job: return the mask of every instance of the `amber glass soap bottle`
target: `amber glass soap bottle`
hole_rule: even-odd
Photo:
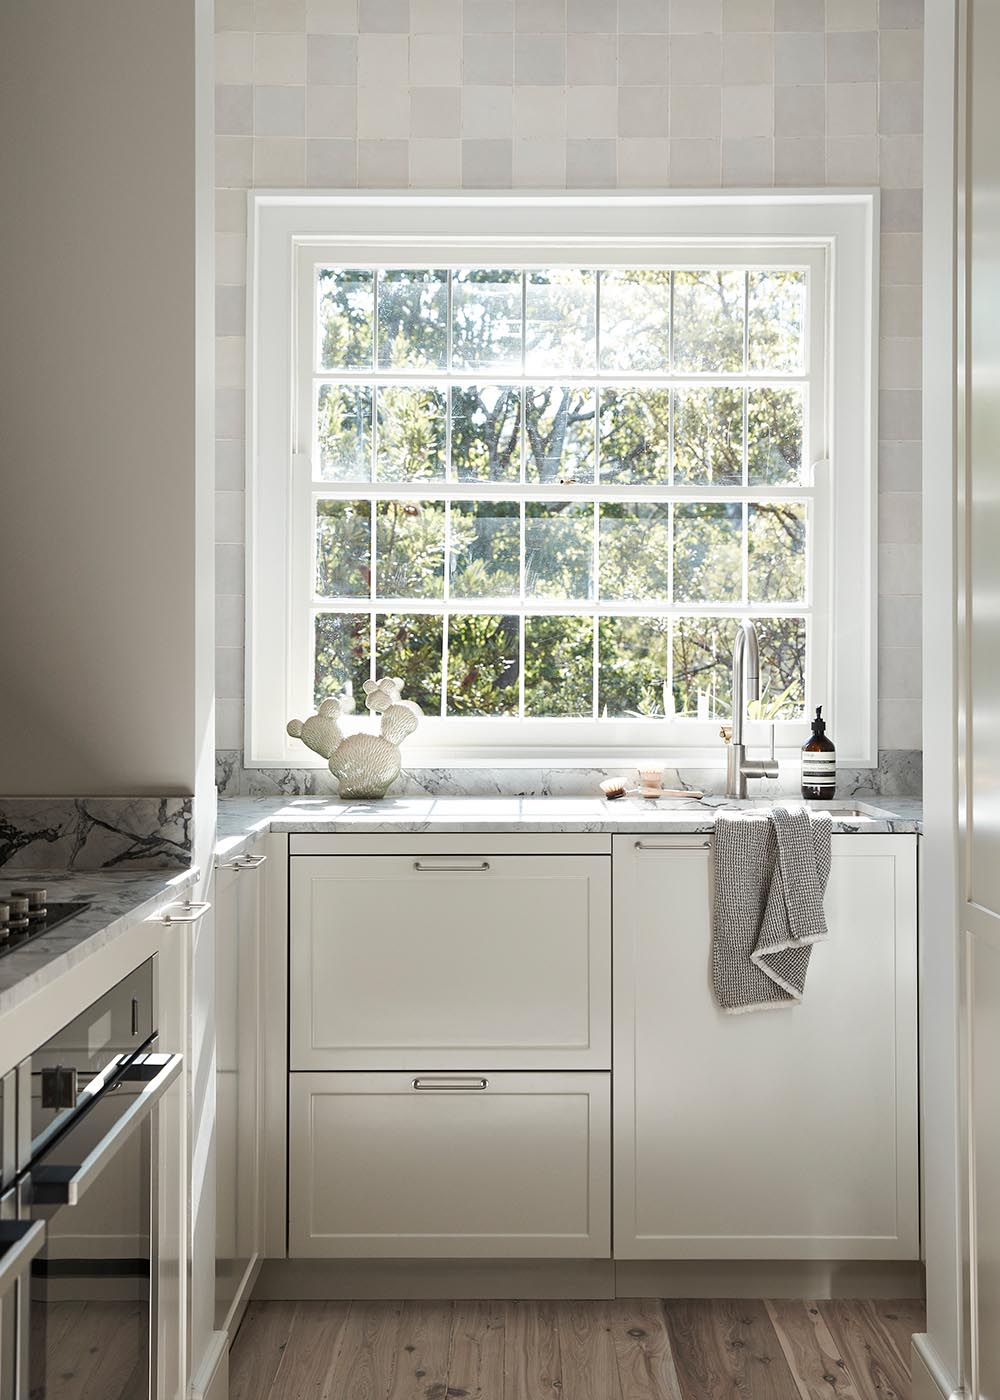
[[[836,767],[835,746],[825,733],[826,725],[821,715],[822,707],[818,707],[812,725],[812,735],[802,748],[801,795],[806,800],[833,800],[836,788]]]

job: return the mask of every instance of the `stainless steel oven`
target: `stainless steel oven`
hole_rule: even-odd
[[[5,1121],[10,1124],[9,1097],[15,1094],[17,1151],[13,1179],[0,1201],[0,1395],[7,1400],[66,1400],[89,1394],[104,1400],[151,1400],[156,1394],[157,1166],[157,1103],[181,1069],[181,1056],[159,1053],[155,1024],[155,957],[131,974],[19,1066],[4,1082]]]

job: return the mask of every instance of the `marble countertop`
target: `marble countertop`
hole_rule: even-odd
[[[765,800],[737,802],[721,797],[648,800],[628,797],[612,801],[593,797],[389,797],[374,802],[342,802],[321,797],[220,799],[218,806],[218,859],[225,860],[239,856],[260,832],[363,834],[381,833],[540,832],[659,833],[710,834],[719,811],[765,811],[775,804]],[[878,799],[876,803],[850,798],[835,802],[811,804],[818,810],[832,811],[835,832],[851,834],[917,833],[923,808],[919,799]]]
[[[50,901],[88,903],[88,909],[21,948],[0,957],[0,1015],[8,1012],[73,969],[93,952],[118,938],[168,904],[184,897],[196,879],[197,871],[139,871],[127,873],[0,869],[0,892],[34,883],[45,887]]]

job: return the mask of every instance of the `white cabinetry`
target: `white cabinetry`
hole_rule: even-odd
[[[610,1251],[611,892],[609,838],[583,838],[580,851],[557,854],[561,838],[509,839],[485,836],[470,852],[468,838],[383,838],[383,854],[292,855],[290,862],[290,945],[288,1157],[289,1251],[290,1257],[608,1258]]]
[[[216,994],[216,1160],[217,1182],[216,1235],[216,1329],[234,1331],[249,1296],[261,1249],[261,1122],[260,1099],[263,1064],[261,1038],[261,987],[262,893],[268,837],[262,837],[239,859],[219,864],[215,878]]]
[[[497,855],[484,843],[483,855],[428,854],[293,857],[291,887],[291,1069],[515,1069],[610,1069],[610,862],[606,856]]]
[[[415,1076],[410,1073],[293,1073],[289,1102],[290,1164],[289,1254],[294,1257],[606,1257],[609,1252],[610,1196],[610,1078],[607,1073],[483,1073]]]
[[[717,1010],[710,983],[712,859],[700,837],[615,838],[615,1160],[615,1255],[624,1259],[917,1259],[919,1252],[916,1049],[916,837],[845,835],[833,837],[833,862],[826,900],[830,940],[814,948],[803,1005],[733,1016]]]

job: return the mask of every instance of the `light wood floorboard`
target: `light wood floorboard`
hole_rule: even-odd
[[[912,1301],[667,1300],[637,1299],[608,1302],[450,1302],[260,1303],[251,1305],[230,1356],[231,1400],[735,1400],[910,1400],[909,1337],[924,1327],[923,1307]]]

